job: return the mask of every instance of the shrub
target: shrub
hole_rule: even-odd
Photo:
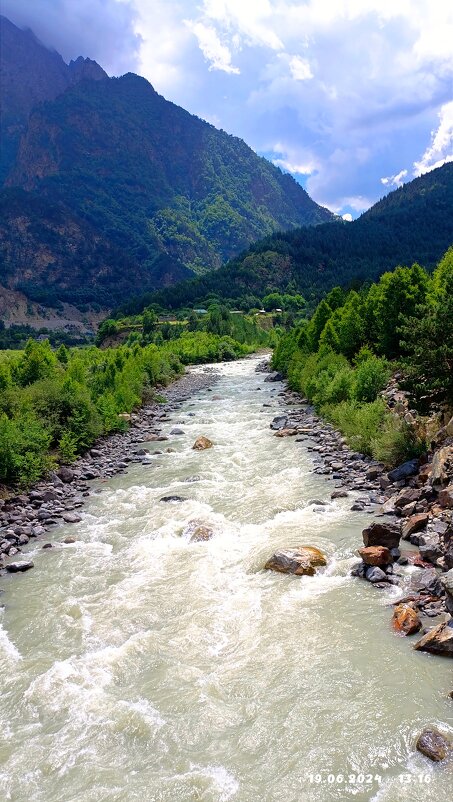
[[[371,402],[375,400],[380,392],[384,389],[388,381],[390,374],[389,364],[385,360],[370,354],[366,359],[360,360],[355,372],[354,396],[358,402]]]

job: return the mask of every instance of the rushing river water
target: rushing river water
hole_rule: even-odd
[[[128,474],[111,480],[87,501],[82,523],[53,530],[54,543],[71,533],[78,542],[43,551],[39,542],[30,549],[36,568],[26,574],[3,578],[0,642],[1,662],[0,799],[21,802],[323,802],[334,800],[448,800],[453,776],[450,767],[434,765],[414,751],[414,736],[427,724],[445,724],[450,714],[450,662],[413,651],[408,640],[396,637],[390,630],[387,596],[347,574],[368,515],[350,512],[351,496],[321,509],[308,503],[314,498],[329,499],[333,483],[311,473],[312,460],[303,443],[273,437],[268,424],[279,409],[278,388],[254,372],[256,358],[219,367],[221,378],[213,392],[202,391],[181,406],[163,433],[180,424],[185,434],[169,438],[176,451],[154,456],[149,466],[133,465]],[[276,546],[302,544],[319,546],[329,555],[328,569],[314,577],[294,577],[261,570]],[[181,532],[194,518],[215,529],[212,541],[191,544]],[[215,448],[194,452],[191,444],[200,433],[214,440]],[[169,493],[188,497],[184,503],[166,504],[158,500]],[[163,444],[150,443],[151,454]]]

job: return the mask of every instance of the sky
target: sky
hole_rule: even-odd
[[[32,0],[2,0],[2,12],[20,27],[30,27],[45,44],[58,50],[67,61],[81,55],[97,60],[111,76],[133,70],[148,79],[160,94],[220,128],[243,139],[254,149],[294,176],[317,202],[350,219],[354,218],[387,192],[453,158],[453,3],[446,0],[224,0]]]

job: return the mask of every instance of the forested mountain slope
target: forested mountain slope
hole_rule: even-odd
[[[339,284],[343,285],[376,279],[385,271],[399,264],[411,264],[417,262],[428,268],[432,267],[453,242],[453,163],[449,163],[416,179],[391,193],[352,223],[339,222],[269,236],[252,246],[240,256],[215,273],[192,280],[140,300],[134,310],[153,301],[171,309],[198,303],[212,296],[235,299],[246,296],[259,298],[274,289],[300,292],[308,297],[319,298],[323,292]]]

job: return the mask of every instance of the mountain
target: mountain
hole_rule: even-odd
[[[81,57],[67,65],[58,53],[47,48],[38,40],[30,30],[22,30],[9,21],[6,17],[0,15],[0,109],[1,119],[0,144],[0,185],[4,181],[14,162],[20,137],[25,132],[29,115],[33,108],[42,101],[54,99],[71,85],[87,78],[98,80],[108,77],[96,62]]]
[[[157,303],[167,308],[176,308],[198,304],[213,296],[235,300],[247,296],[251,302],[273,290],[302,292],[307,298],[318,299],[326,291],[335,286],[376,280],[382,273],[400,264],[410,265],[417,261],[427,268],[433,267],[453,242],[453,163],[447,163],[390,193],[354,222],[346,223],[342,221],[269,236],[251,247],[240,256],[214,273],[138,299],[129,305],[129,310],[138,311],[150,303]]]
[[[3,247],[4,266],[0,281],[13,288],[20,286],[30,297],[51,303],[56,299],[96,301],[107,307],[141,291],[151,290],[188,275],[219,268],[224,261],[239,254],[254,241],[274,231],[334,220],[332,213],[316,204],[293,178],[253,152],[243,141],[219,130],[161,97],[145,79],[133,74],[109,79],[96,63],[81,58],[67,66],[58,54],[48,50],[28,31],[21,31],[2,17],[2,76],[6,76],[5,100],[2,111],[7,148],[3,166],[5,177],[2,206],[7,214]],[[75,227],[85,234],[65,250],[64,236]],[[23,219],[13,190],[22,190]],[[59,230],[50,224],[58,208]]]

